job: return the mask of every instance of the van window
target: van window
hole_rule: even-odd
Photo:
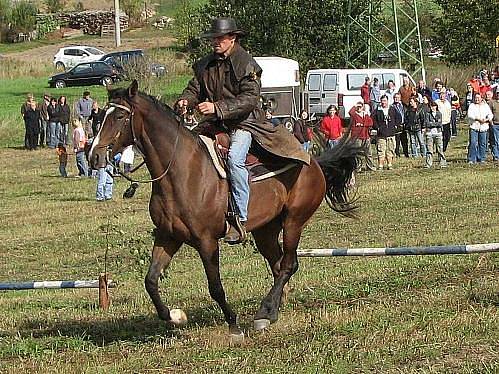
[[[318,91],[320,90],[321,82],[321,78],[320,74],[312,74],[310,75],[309,76],[308,87],[309,91]]]
[[[359,90],[365,82],[365,77],[368,75],[362,74],[348,74],[347,77],[347,89],[350,90]]]
[[[326,91],[335,91],[337,86],[337,75],[335,74],[326,74],[324,75],[323,90]]]
[[[388,88],[388,84],[389,80],[391,80],[397,85],[395,78],[395,75],[392,73],[384,73],[383,76],[383,89],[387,89]]]

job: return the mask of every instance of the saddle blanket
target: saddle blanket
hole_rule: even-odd
[[[259,163],[255,165],[246,166],[249,172],[249,176],[250,182],[255,182],[264,180],[276,176],[285,172],[296,166],[296,163],[269,165]],[[200,134],[200,139],[202,140],[218,174],[223,179],[227,179],[227,173],[224,167],[216,149],[215,148],[215,141],[211,138]]]

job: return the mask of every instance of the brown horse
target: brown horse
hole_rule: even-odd
[[[156,229],[151,263],[144,283],[160,318],[175,324],[185,323],[187,317],[181,310],[169,310],[161,300],[158,290],[158,280],[162,271],[166,270],[176,252],[184,242],[197,249],[203,263],[211,297],[220,305],[232,337],[243,337],[242,333],[237,324],[236,315],[227,302],[219,271],[219,239],[224,236],[229,189],[227,181],[219,177],[208,154],[197,136],[184,128],[173,110],[151,96],[138,92],[138,85],[135,80],[128,89],[120,88],[109,91],[109,106],[100,131],[93,142],[90,154],[91,163],[99,168],[107,163],[106,152],[108,145],[112,145],[111,157],[133,143],[141,151],[152,179],[152,194],[149,207],[151,217]],[[340,144],[317,160],[312,160],[310,165],[299,165],[278,176],[251,184],[247,229],[253,236],[258,249],[268,262],[273,272],[274,283],[253,319],[256,330],[264,329],[277,320],[280,303],[284,287],[298,268],[297,249],[303,228],[325,197],[332,208],[346,215],[351,215],[353,207],[347,193],[348,184],[362,151],[345,137]],[[282,249],[278,238],[283,231]]]

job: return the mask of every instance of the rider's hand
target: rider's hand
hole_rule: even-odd
[[[184,114],[187,110],[188,104],[188,100],[186,99],[181,99],[177,101],[176,105],[178,109],[179,113],[180,114]]]
[[[203,115],[214,114],[215,112],[215,108],[214,103],[210,102],[203,102],[198,105],[198,109]]]

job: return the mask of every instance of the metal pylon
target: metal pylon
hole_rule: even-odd
[[[359,1],[348,0],[347,48],[346,59],[346,66],[352,68],[363,68],[395,66],[402,69],[406,69],[412,76],[426,80],[426,74],[424,65],[422,44],[417,5],[416,0],[365,0],[364,6],[360,6]]]

